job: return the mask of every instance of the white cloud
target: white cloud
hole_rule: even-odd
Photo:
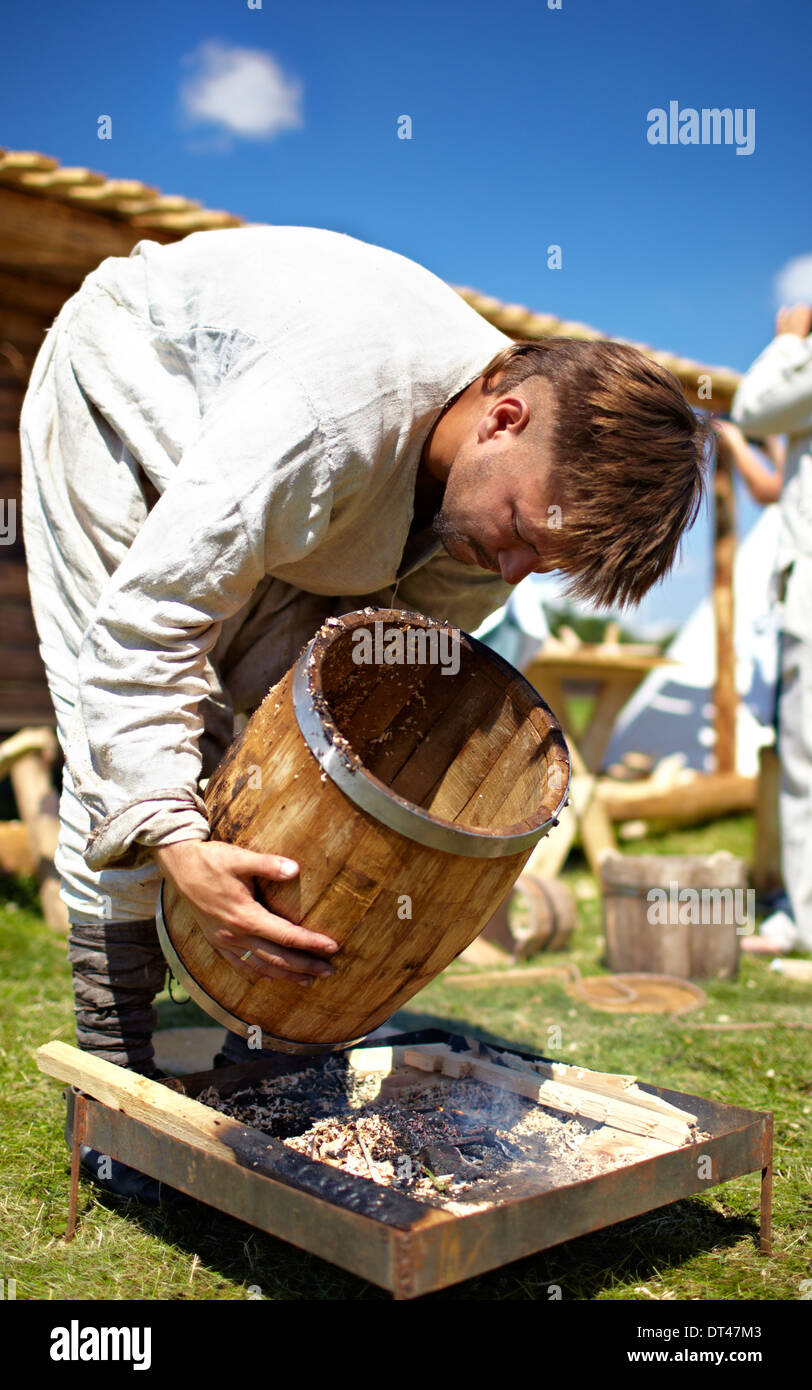
[[[184,113],[194,123],[206,122],[239,137],[251,139],[271,139],[284,130],[301,128],[303,124],[301,109],[302,85],[297,79],[287,76],[273,56],[260,50],[229,46],[216,40],[202,44],[183,60],[193,70],[181,88],[181,100]]]
[[[812,303],[812,254],[806,254],[794,258],[784,264],[774,278],[774,292],[776,307],[800,303]]]

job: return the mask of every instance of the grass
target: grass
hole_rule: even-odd
[[[565,1300],[798,1300],[812,1269],[808,1232],[811,1201],[809,1031],[789,1025],[810,1021],[810,988],[770,972],[767,961],[744,959],[736,982],[705,983],[707,1007],[679,1018],[603,1014],[568,996],[562,980],[492,984],[480,989],[454,987],[453,977],[471,968],[457,962],[397,1016],[405,1027],[439,1019],[453,1028],[495,1037],[589,1067],[636,1073],[645,1081],[775,1114],[774,1258],[767,1260],[758,1253],[759,1176],[752,1174],[429,1296],[433,1300],[547,1300],[556,1284]],[[0,953],[3,977],[0,1052],[4,1179],[0,1209],[1,1277],[17,1279],[17,1299],[136,1300],[242,1300],[252,1296],[281,1301],[387,1300],[385,1292],[210,1208],[154,1209],[101,1194],[81,1183],[77,1236],[71,1245],[64,1245],[69,1169],[60,1086],[37,1072],[32,1051],[50,1037],[74,1041],[66,947],[44,926],[32,881],[0,879]],[[535,964],[575,962],[584,975],[603,971],[600,902],[595,881],[576,854],[564,875],[578,897],[579,923],[572,950],[538,958]],[[629,852],[706,853],[722,847],[749,857],[752,818],[736,817],[707,827],[636,842]],[[181,1005],[162,995],[158,1003],[160,1027],[210,1023],[194,1004]],[[737,1032],[701,1031],[692,1025],[721,1019],[762,1023],[762,1028]]]

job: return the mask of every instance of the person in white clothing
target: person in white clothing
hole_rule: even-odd
[[[732,404],[731,419],[748,437],[760,441],[777,434],[787,436],[783,471],[760,479],[760,494],[765,501],[780,500],[780,529],[776,572],[781,631],[778,709],[778,750],[781,761],[780,816],[784,884],[792,911],[767,918],[757,935],[742,942],[748,950],[779,955],[791,949],[812,950],[812,660],[812,307],[798,305],[779,309],[773,339],[743,377]]]
[[[530,572],[561,568],[572,577],[571,592],[602,603],[635,602],[667,572],[704,495],[705,436],[676,379],[644,355],[620,344],[558,341],[511,343],[430,272],[397,254],[337,233],[307,228],[255,227],[195,234],[171,246],[142,241],[127,258],[107,259],[63,307],[37,358],[22,411],[23,517],[33,607],[65,757],[58,864],[69,911],[79,1044],[114,1062],[154,1073],[151,1001],[164,976],[153,915],[160,875],[169,875],[190,901],[206,938],[246,975],[293,978],[304,987],[331,971],[336,942],[265,911],[253,896],[254,877],[279,878],[299,872],[296,864],[211,841],[199,786],[232,738],[234,714],[250,714],[326,616],[373,602],[413,608],[471,630]]]

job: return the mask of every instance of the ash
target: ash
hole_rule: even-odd
[[[594,1131],[604,1128],[596,1121],[564,1115],[516,1095],[471,1079],[453,1079],[435,1075],[429,1080],[409,1074],[360,1073],[327,1064],[280,1077],[269,1078],[224,1098],[213,1086],[198,1095],[197,1100],[251,1127],[276,1138],[303,1155],[408,1194],[423,1202],[462,1212],[492,1205],[521,1193],[531,1181],[534,1190],[564,1186],[635,1161],[640,1153],[608,1153],[590,1141]]]

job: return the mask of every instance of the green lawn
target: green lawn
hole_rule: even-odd
[[[705,985],[708,1007],[676,1019],[602,1014],[570,998],[561,981],[512,982],[480,989],[454,987],[453,976],[470,968],[456,963],[397,1016],[408,1027],[432,1018],[590,1067],[636,1073],[643,1081],[775,1113],[774,1257],[766,1260],[758,1252],[759,1176],[754,1174],[430,1296],[438,1300],[546,1300],[554,1283],[565,1300],[732,1299],[797,1300],[802,1280],[812,1278],[809,1224],[812,1199],[810,1031],[793,1025],[812,1022],[812,989],[770,972],[767,962],[745,959],[737,982]],[[0,1213],[3,1256],[0,1277],[17,1279],[17,1299],[170,1300],[246,1299],[253,1285],[268,1300],[376,1300],[388,1294],[203,1205],[182,1212],[158,1210],[100,1195],[82,1182],[78,1232],[71,1246],[64,1245],[69,1169],[60,1086],[37,1071],[32,1051],[51,1037],[74,1041],[65,945],[45,928],[31,882],[0,880],[0,942],[3,1004],[0,1031],[4,1176]],[[574,960],[585,975],[602,971],[600,903],[594,879],[575,855],[565,875],[578,896],[579,924],[572,950],[537,958],[535,965]],[[749,857],[753,820],[742,817],[633,844],[629,852],[704,853],[723,848]],[[210,1022],[194,1005],[175,1004],[164,994],[158,1004],[162,1027]],[[721,1020],[764,1023],[756,1030],[713,1032],[694,1027]],[[551,1049],[549,1028],[561,1028],[561,1047]]]

